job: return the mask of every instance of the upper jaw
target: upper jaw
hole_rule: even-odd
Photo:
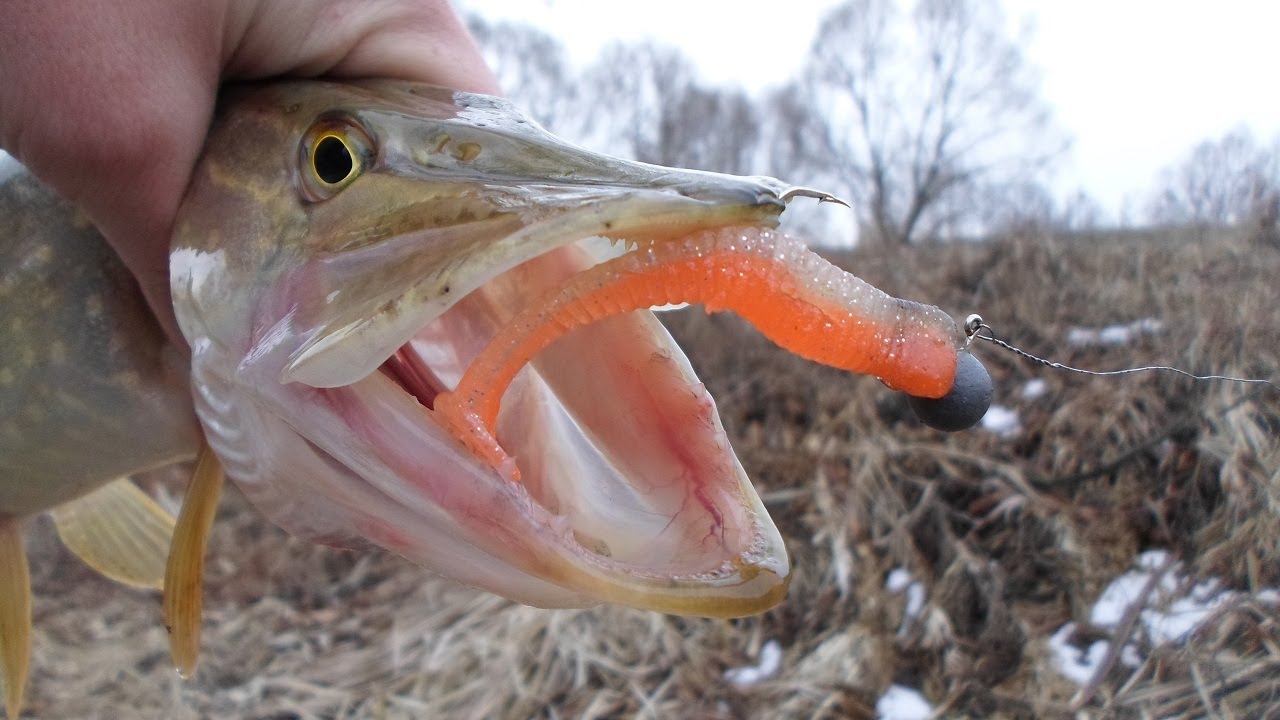
[[[549,134],[502,99],[457,93],[458,115],[427,121],[386,110],[353,111],[352,115],[375,135],[379,148],[379,170],[335,199],[350,204],[353,196],[426,193],[434,204],[449,204],[449,219],[430,216],[430,225],[304,260],[303,271],[310,278],[339,274],[332,287],[310,294],[322,307],[301,307],[300,322],[314,321],[280,378],[324,388],[345,385],[367,375],[416,332],[487,281],[531,259],[578,240],[595,236],[639,240],[686,234],[700,229],[735,224],[773,225],[789,199],[798,194],[827,197],[765,177],[742,177],[648,165],[587,151]],[[422,212],[417,206],[403,208],[408,216]]]

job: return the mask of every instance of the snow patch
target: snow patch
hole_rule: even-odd
[[[876,705],[877,719],[882,720],[926,720],[932,716],[933,708],[919,691],[905,686],[894,684],[881,697]]]
[[[1167,642],[1180,643],[1193,633],[1214,610],[1238,594],[1222,588],[1220,580],[1212,579],[1188,586],[1187,578],[1181,571],[1181,563],[1173,565],[1158,581],[1149,599],[1141,597],[1142,590],[1149,582],[1153,573],[1167,562],[1168,552],[1161,550],[1143,552],[1135,562],[1136,569],[1118,577],[1106,588],[1092,610],[1091,621],[1099,627],[1113,629],[1133,604],[1146,601],[1150,604],[1141,610],[1139,617],[1152,641],[1158,643]]]
[[[1141,337],[1157,335],[1163,332],[1165,327],[1163,322],[1155,318],[1146,318],[1126,324],[1109,325],[1101,328],[1073,327],[1068,329],[1065,342],[1075,347],[1114,347],[1127,345]]]
[[[981,424],[984,429],[1003,438],[1008,438],[1017,434],[1020,430],[1020,421],[1016,410],[1000,405],[992,404],[982,419]]]
[[[739,689],[747,688],[774,677],[778,672],[781,665],[782,651],[779,642],[772,639],[765,642],[761,649],[757,664],[749,666],[728,669],[722,674],[725,680]]]
[[[1191,584],[1183,572],[1181,563],[1175,563],[1156,581],[1149,595],[1143,597],[1143,591],[1159,569],[1165,567],[1169,556],[1165,550],[1149,550],[1135,558],[1133,569],[1114,579],[1102,593],[1090,612],[1090,623],[1100,629],[1114,630],[1137,603],[1142,603],[1138,616],[1138,621],[1150,642],[1156,644],[1185,642],[1211,614],[1228,602],[1239,598],[1240,593],[1225,589],[1217,578]],[[1066,623],[1051,636],[1048,645],[1056,656],[1059,672],[1081,685],[1093,676],[1110,646],[1109,640],[1097,640],[1084,649],[1070,642],[1076,631],[1076,623]],[[1121,649],[1120,662],[1129,667],[1138,667],[1143,659],[1139,648],[1131,643]],[[1280,603],[1280,589],[1266,588],[1254,594],[1253,598],[1258,602]]]
[[[1037,378],[1028,381],[1024,386],[1021,393],[1022,398],[1026,400],[1034,400],[1039,398],[1046,394],[1047,390],[1047,383],[1042,379]]]
[[[913,576],[908,569],[901,567],[895,567],[886,575],[885,588],[888,592],[895,593],[904,591],[914,580]]]
[[[1106,655],[1110,645],[1109,641],[1099,640],[1092,643],[1086,648],[1079,648],[1071,642],[1076,629],[1075,623],[1067,623],[1057,630],[1049,639],[1048,643],[1056,658],[1059,672],[1066,677],[1080,685],[1084,684],[1092,678]]]
[[[926,597],[926,588],[921,582],[915,580],[909,570],[901,567],[896,567],[887,574],[885,585],[887,591],[893,593],[906,593],[906,600],[903,615],[898,632],[898,637],[904,637],[910,626],[923,610]]]

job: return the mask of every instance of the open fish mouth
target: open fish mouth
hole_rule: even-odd
[[[540,597],[523,589],[511,594],[527,603],[553,605],[610,602],[685,614],[729,616],[760,612],[784,597],[790,569],[783,542],[732,450],[711,398],[661,324],[644,308],[604,307],[588,302],[566,304],[583,315],[575,325],[529,323],[530,312],[556,310],[558,293],[604,266],[578,244],[570,244],[535,257],[492,278],[423,325],[365,376],[353,383],[318,389],[354,438],[361,440],[413,490],[493,545],[505,563],[567,590],[566,597]],[[413,527],[369,515],[356,533],[422,562]],[[556,337],[525,357],[501,353],[513,334],[548,327]],[[445,455],[465,464],[484,479],[441,477],[422,468]],[[347,341],[329,347],[328,352],[346,354],[352,365],[368,364],[354,357],[379,344]],[[478,392],[491,399],[492,415],[483,419],[466,412]],[[503,367],[494,367],[494,353],[504,356]]]
[[[252,501],[294,534],[337,544],[372,542],[459,580],[537,606],[576,606],[607,602],[682,614],[732,616],[761,612],[784,598],[790,570],[783,542],[729,444],[713,401],[649,306],[688,301],[737,311],[785,348],[830,365],[871,374],[913,395],[939,397],[951,386],[959,332],[940,310],[887,297],[771,229],[790,196],[816,194],[765,178],[739,178],[640,165],[590,153],[555,140],[499,101],[398,83],[270,87],[241,101],[241,111],[211,133],[210,148],[231,144],[227,158],[208,151],[181,215],[172,258],[175,307],[192,348],[197,408],[211,446]],[[301,148],[257,177],[226,182],[238,139]],[[600,263],[578,242],[600,236],[625,244],[630,251]],[[297,190],[279,209],[263,211],[263,199],[278,185]],[[242,219],[237,237],[220,230],[228,216]]]
[[[464,374],[524,308],[538,302],[553,281],[570,277],[589,260],[574,247],[540,257],[494,280],[427,326],[382,365],[379,372],[412,397],[431,418],[507,484],[532,499],[531,513],[562,542],[571,563],[543,571],[602,600],[685,613],[739,615],[758,611],[781,600],[789,570],[783,544],[730,447],[711,398],[656,319],[645,312],[605,319],[563,336],[516,373],[507,389],[486,383],[484,389],[504,399],[492,420],[492,444],[477,447],[466,432],[486,426],[459,416],[450,403]]]

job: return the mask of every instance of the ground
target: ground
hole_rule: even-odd
[[[157,595],[119,588],[96,577],[34,527],[35,657],[27,716],[45,718],[690,718],[875,717],[883,697],[919,692],[940,717],[1280,717],[1280,392],[1265,387],[1193,382],[1162,373],[1095,379],[1037,365],[983,342],[975,349],[994,376],[1003,422],[948,437],[917,425],[902,400],[871,379],[850,377],[786,355],[731,315],[708,317],[693,307],[664,316],[714,395],[733,441],[792,552],[796,573],[787,602],[762,616],[736,621],[685,619],[615,608],[552,612],[527,608],[438,579],[388,554],[342,552],[292,541],[228,492],[210,547],[203,661],[194,680],[182,682],[168,661]],[[934,303],[959,316],[979,311],[1003,338],[1039,356],[1092,369],[1169,363],[1197,371],[1280,378],[1280,247],[1236,233],[1136,233],[1066,238],[1030,231],[1015,237],[940,247],[869,249],[832,258],[893,294]],[[1155,619],[1176,616],[1197,596],[1196,620],[1162,634]]]

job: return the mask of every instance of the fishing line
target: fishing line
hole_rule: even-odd
[[[1280,392],[1280,386],[1269,380],[1257,378],[1244,378],[1221,375],[1199,375],[1175,367],[1158,365],[1137,367],[1106,371],[1097,371],[1073,367],[1037,356],[997,337],[994,330],[977,314],[971,314],[966,319],[964,326],[968,345],[975,339],[981,339],[994,344],[1038,364],[1055,369],[1068,371],[1091,376],[1106,377],[1145,372],[1164,372],[1173,373],[1197,381],[1224,381],[1245,384],[1264,385]]]

